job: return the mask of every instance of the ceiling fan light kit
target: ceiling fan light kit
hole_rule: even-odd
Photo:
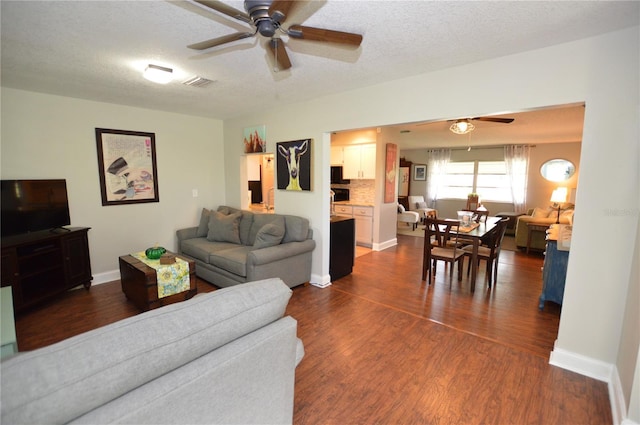
[[[468,120],[456,120],[450,127],[450,131],[451,131],[456,134],[465,134],[469,133],[475,129],[475,126]]]
[[[164,67],[157,65],[149,64],[146,68],[143,74],[144,78],[150,81],[160,84],[166,84],[170,82],[173,78],[173,70],[170,68]]]
[[[357,47],[361,44],[363,38],[360,34],[296,25],[292,25],[287,29],[281,27],[289,14],[290,10],[296,6],[299,0],[244,0],[245,13],[216,0],[193,0],[197,3],[245,23],[250,24],[253,28],[253,32],[240,32],[219,37],[209,40],[192,44],[186,47],[197,50],[204,50],[227,43],[254,36],[259,32],[262,36],[272,39],[265,45],[273,53],[276,64],[275,71],[288,69],[292,66],[283,40],[274,37],[277,30],[286,35],[296,39],[335,43]]]

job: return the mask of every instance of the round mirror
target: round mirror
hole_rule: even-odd
[[[562,182],[567,180],[571,178],[575,173],[575,168],[574,164],[570,161],[563,159],[553,159],[545,162],[541,167],[540,172],[542,176],[546,179],[550,181],[557,182]]]

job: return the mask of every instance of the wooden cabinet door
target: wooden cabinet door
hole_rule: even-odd
[[[82,284],[88,288],[92,279],[87,233],[86,231],[78,231],[62,237],[62,245],[66,279],[69,287],[73,287]]]

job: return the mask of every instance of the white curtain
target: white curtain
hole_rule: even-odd
[[[436,209],[436,204],[439,188],[442,186],[444,174],[445,174],[447,165],[450,159],[451,153],[451,149],[433,149],[435,150],[428,150],[429,156],[427,167],[427,194],[426,198],[430,208]]]
[[[513,206],[516,213],[526,213],[526,204],[527,182],[529,159],[529,154],[530,148],[526,145],[506,145],[504,148],[504,155],[507,175],[510,181]]]

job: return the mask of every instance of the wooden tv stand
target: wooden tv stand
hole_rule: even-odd
[[[64,228],[30,233],[2,238],[1,279],[1,287],[12,286],[14,309],[18,312],[38,303],[51,298],[71,288],[81,285],[88,289],[91,285],[92,278],[88,242],[88,228],[78,227]]]

